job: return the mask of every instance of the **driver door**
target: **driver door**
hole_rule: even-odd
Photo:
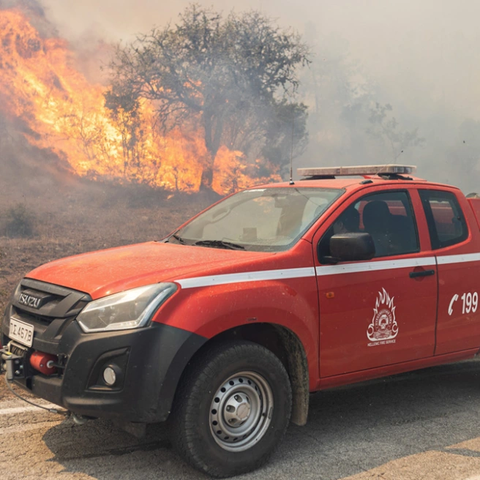
[[[427,245],[427,232],[420,237],[414,211],[420,212],[422,225],[426,223],[417,191],[413,189],[383,191],[365,195],[352,200],[343,210],[317,233],[314,245],[319,245],[315,256],[320,308],[320,376],[324,378],[413,360],[433,355],[434,349],[437,296],[437,269],[434,257],[422,251],[421,244]],[[371,234],[376,248],[376,257],[368,261],[330,263],[326,261],[329,239],[339,224],[344,228],[348,228],[348,222],[338,222],[343,212],[350,212],[354,209],[359,219],[354,226],[350,220],[350,228]]]

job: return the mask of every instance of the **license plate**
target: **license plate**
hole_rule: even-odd
[[[34,331],[34,327],[15,318],[11,317],[10,320],[10,324],[9,337],[13,340],[15,340],[29,347],[31,347],[33,343]]]

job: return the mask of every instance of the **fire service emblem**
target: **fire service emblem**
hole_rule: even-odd
[[[372,346],[395,343],[395,338],[398,333],[398,325],[395,318],[394,296],[392,299],[383,287],[382,292],[378,292],[378,296],[376,299],[375,306],[373,310],[373,316],[372,321],[367,330],[367,336],[370,341],[367,346]]]

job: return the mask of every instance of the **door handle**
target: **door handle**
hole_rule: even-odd
[[[424,270],[422,271],[414,271],[409,273],[410,278],[416,278],[420,277],[431,276],[435,274],[435,270]]]

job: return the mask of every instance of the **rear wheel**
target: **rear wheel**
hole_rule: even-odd
[[[257,468],[267,461],[285,433],[291,415],[291,387],[287,372],[279,359],[266,348],[251,342],[236,342],[216,346],[203,354],[188,371],[177,392],[175,402],[170,421],[172,440],[178,452],[193,466],[213,476],[226,477],[241,474]]]

